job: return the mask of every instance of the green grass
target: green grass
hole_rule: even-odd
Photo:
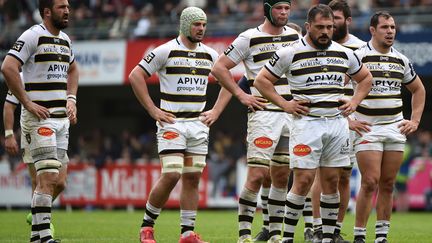
[[[62,239],[62,243],[76,242],[89,243],[95,243],[102,242],[106,243],[117,242],[127,243],[132,242],[138,242],[138,234],[143,215],[143,211],[128,212],[124,211],[97,211],[87,212],[78,210],[71,212],[67,212],[60,210],[55,210],[53,215],[56,228],[56,238]],[[410,242],[421,243],[432,242],[432,213],[393,213],[389,241],[393,243],[401,243]],[[237,239],[237,212],[232,210],[225,211],[199,211],[196,230],[204,239],[212,243],[235,243]],[[0,211],[0,242],[4,243],[19,242],[28,242],[30,229],[25,220],[28,211]],[[178,242],[179,232],[179,210],[164,210],[158,220],[155,229],[155,235],[158,243],[173,243]],[[346,239],[352,240],[352,231],[354,219],[353,215],[348,214],[342,230]],[[373,242],[375,214],[372,214],[368,226],[368,242]],[[303,222],[300,220],[296,235],[296,242],[303,242]],[[260,228],[261,220],[261,212],[254,222],[253,232],[254,236]]]

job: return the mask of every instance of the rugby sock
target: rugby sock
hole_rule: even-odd
[[[241,238],[245,238],[250,236],[251,234],[251,230],[253,219],[255,212],[257,204],[257,193],[244,188],[241,193],[240,195],[239,202],[238,214],[239,230],[239,237]]]
[[[336,222],[336,227],[334,231],[335,234],[340,234],[342,226],[342,222]]]
[[[262,187],[261,192],[261,198],[262,210],[263,224],[263,228],[269,229],[269,220],[268,203],[270,188],[266,188]]]
[[[366,236],[366,228],[358,227],[354,227],[354,242],[357,239],[363,239],[365,242]]]
[[[282,229],[285,210],[285,200],[287,193],[287,188],[276,188],[272,185],[270,190],[268,203],[269,217],[270,221],[269,225],[269,229],[270,237],[276,235],[281,235]]]
[[[33,195],[32,201],[32,205],[35,205],[32,209],[32,217],[33,215],[32,224],[32,231],[39,231],[40,242],[46,242],[52,239],[51,229],[50,231],[51,216],[52,196],[48,194],[39,193],[35,191]]]
[[[196,210],[182,210],[180,211],[181,219],[181,232],[182,234],[188,231],[193,231],[195,226],[195,223],[197,212]],[[184,236],[186,236],[185,234]]]
[[[160,214],[162,209],[161,208],[157,208],[153,206],[147,200],[146,207],[146,208],[143,220],[141,227],[153,227],[156,220]]]
[[[313,228],[314,232],[322,231],[322,219],[320,218],[313,218]]]
[[[338,213],[340,199],[338,193],[334,193],[336,194],[321,194],[320,203],[320,212],[322,220],[323,238],[323,243],[327,243],[332,241],[333,237],[333,235],[336,225]]]
[[[305,204],[302,214],[304,218],[304,222],[305,224],[304,228],[304,232],[308,229],[313,229],[313,224],[312,207],[312,202],[310,197],[306,197]]]
[[[291,192],[290,191],[287,195],[287,199],[285,203],[286,207],[285,209],[284,224],[284,228],[283,239],[286,240],[290,239],[294,239],[294,236],[295,228],[297,224],[301,214],[304,207],[306,197],[304,196],[297,195]]]
[[[32,218],[31,225],[32,223],[31,231],[31,235],[30,242],[33,243],[40,243],[40,239],[39,232],[37,229],[36,224],[37,226],[37,221],[36,216],[32,213],[36,210],[34,210],[35,206],[34,193],[32,199],[31,204]]]
[[[387,238],[387,235],[389,231],[390,226],[390,222],[386,220],[378,220],[376,223],[375,228],[375,232],[376,236],[375,243],[378,243]]]

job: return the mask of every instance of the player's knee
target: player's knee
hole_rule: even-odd
[[[193,156],[189,156],[185,159],[191,160],[191,166],[184,166],[183,169],[182,173],[184,174],[187,173],[192,173],[197,172],[202,173],[206,165],[206,156],[204,155],[191,155]]]
[[[182,156],[174,155],[167,155],[169,156],[165,156],[161,157],[162,169],[162,173],[172,173],[181,174],[183,170],[183,167],[184,159]]]
[[[184,173],[182,176],[182,183],[188,187],[189,188],[194,187],[198,187],[198,186],[200,179],[200,174],[196,173]]]
[[[379,192],[382,193],[393,193],[394,188],[395,180],[389,179],[387,180],[383,180],[385,181],[380,182],[379,187]]]
[[[363,176],[362,178],[361,185],[364,191],[365,190],[367,192],[375,192],[378,186],[378,179],[371,177]]]
[[[66,181],[58,181],[56,184],[56,188],[55,190],[59,193],[63,192],[66,188],[67,184]]]
[[[343,173],[340,178],[339,181],[340,184],[345,185],[349,184],[350,179],[350,175],[348,175],[345,173]]]

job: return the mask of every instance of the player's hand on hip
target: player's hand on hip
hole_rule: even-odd
[[[18,145],[14,136],[15,135],[12,135],[5,138],[5,147],[6,151],[9,155],[13,155],[14,156],[18,154],[19,150]]]
[[[360,121],[353,119],[348,119],[349,125],[349,129],[356,132],[359,136],[362,136],[363,134],[371,131],[370,126],[373,125],[365,121]]]
[[[401,133],[405,135],[411,134],[411,133],[415,132],[418,128],[419,123],[415,121],[407,120],[403,120],[398,126],[400,130]]]
[[[254,112],[258,110],[264,110],[265,106],[265,103],[268,102],[266,99],[260,97],[256,97],[252,95],[244,93],[238,97],[239,101],[244,105],[248,107],[248,109],[249,109]]]
[[[24,107],[27,109],[27,110],[36,116],[40,119],[46,119],[50,117],[50,113],[48,109],[31,101]]]
[[[163,128],[163,123],[167,123],[174,124],[175,122],[175,115],[171,113],[163,111],[160,109],[156,107],[155,108],[150,114],[154,120],[155,119]]]
[[[207,126],[209,127],[219,118],[220,114],[220,113],[213,109],[212,110],[206,111],[201,113],[199,117],[199,120]]]
[[[282,107],[284,111],[294,115],[295,117],[299,117],[302,115],[307,115],[309,112],[309,107],[306,105],[310,104],[310,101],[306,100],[294,100],[294,99],[283,103],[285,104],[284,107]]]
[[[337,108],[342,111],[342,115],[346,117],[350,115],[355,112],[356,108],[357,108],[357,104],[356,104],[350,100],[346,99],[340,99],[339,102],[343,103],[342,105]]]

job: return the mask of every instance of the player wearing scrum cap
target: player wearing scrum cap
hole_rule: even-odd
[[[180,33],[178,37],[156,48],[144,58],[140,62],[130,73],[129,78],[136,97],[147,111],[157,122],[158,129],[157,133],[158,147],[162,170],[160,177],[150,192],[140,232],[140,243],[155,243],[153,226],[174,187],[180,179],[182,185],[180,199],[181,234],[179,243],[204,243],[194,231],[199,196],[198,191],[199,181],[206,162],[209,128],[206,123],[202,122],[199,118],[206,104],[206,92],[210,70],[218,56],[217,52],[211,48],[201,43],[205,33],[207,22],[206,14],[198,7],[188,7],[182,11],[180,18]],[[149,94],[146,83],[150,76],[157,71],[160,82],[161,102],[159,108],[154,104]]]
[[[289,171],[288,139],[291,116],[278,107],[262,98],[262,96],[254,86],[254,80],[259,71],[275,52],[299,38],[297,31],[286,26],[291,8],[290,1],[263,0],[265,19],[262,24],[254,28],[249,29],[239,35],[221,56],[212,69],[212,73],[220,83],[224,87],[242,103],[249,108],[247,137],[248,147],[247,157],[248,171],[246,182],[239,196],[238,218],[239,222],[239,242],[253,242],[251,234],[251,227],[256,209],[258,193],[261,187],[271,176],[271,188],[269,182],[267,188],[262,190],[263,208],[264,213],[268,210],[268,218],[263,220],[268,222],[269,242],[280,242],[282,228]],[[246,74],[252,95],[246,94],[235,82],[229,70],[241,62],[245,64]],[[286,77],[281,77],[276,86],[277,92],[288,100],[291,96]]]

